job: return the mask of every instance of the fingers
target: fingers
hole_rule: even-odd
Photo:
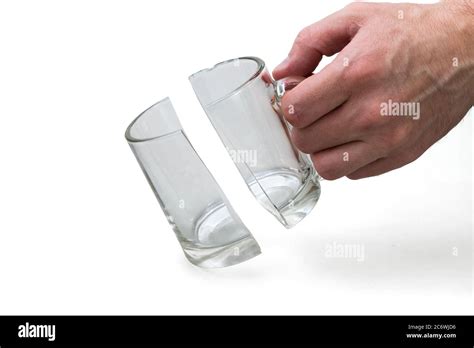
[[[407,157],[407,154],[399,154],[399,155],[386,158],[382,158],[375,161],[367,165],[362,167],[346,176],[350,179],[355,180],[380,175],[385,173],[399,168],[415,160],[418,156],[411,158]]]
[[[331,15],[318,22],[302,30],[298,35],[286,60],[279,65],[273,72],[274,79],[279,79],[292,75],[299,76],[306,76],[312,73],[321,60],[323,55],[330,56],[338,52],[348,44],[355,35],[359,28],[357,11],[352,11],[346,8]]]
[[[349,80],[343,78],[343,74],[344,66],[335,61],[316,74],[306,79],[290,91],[283,96],[281,109],[286,119],[296,128],[303,128],[308,126],[313,123],[326,114],[335,109],[347,101],[350,95],[351,85]]]
[[[342,177],[347,176],[361,168],[381,158],[381,154],[372,146],[367,143],[359,141],[356,141],[333,148],[322,151],[311,155],[314,166],[319,175],[328,180],[334,180]]]
[[[292,128],[291,135],[291,140],[300,151],[308,154],[313,153],[362,139],[362,131],[358,121],[358,111],[350,100],[312,124],[305,128]]]
[[[387,157],[379,159],[347,175],[348,178],[354,180],[380,175],[399,168],[414,161],[420,157],[438,138],[433,138],[433,134],[429,133],[426,133],[418,138],[414,138],[397,152]]]

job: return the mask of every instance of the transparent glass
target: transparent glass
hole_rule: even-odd
[[[260,254],[260,249],[256,241],[237,215],[213,177],[193,148],[183,130],[170,100],[166,98],[152,106],[135,119],[126,130],[126,138],[177,237],[188,260],[198,266],[208,268],[225,267],[239,263]]]
[[[202,70],[190,76],[189,78],[198,99],[251,191],[260,203],[277,218],[285,227],[290,228],[307,216],[318,201],[320,194],[320,186],[317,174],[307,156],[299,152],[292,144],[289,137],[290,126],[279,113],[279,101],[285,91],[285,82],[274,82],[266,69],[263,61],[255,57],[244,57],[222,62],[209,69]]]

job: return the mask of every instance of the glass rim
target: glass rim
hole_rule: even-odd
[[[248,85],[254,81],[265,69],[265,62],[260,58],[253,56],[245,56],[226,60],[218,63],[211,67],[202,69],[194,73],[188,77],[192,85],[192,80],[202,73],[209,72],[221,66],[226,64],[233,63],[240,60],[250,60],[257,63],[257,68],[255,72],[251,76],[238,86],[231,91],[204,106],[207,107],[218,103],[238,93]]]
[[[128,126],[125,132],[125,137],[128,142],[132,143],[136,143],[145,142],[149,141],[168,136],[172,134],[179,133],[177,132],[183,133],[182,127],[178,129],[168,132],[147,138],[136,138],[131,135],[131,130],[136,123],[148,112],[153,108],[158,105],[167,102],[171,102],[169,97],[166,97],[156,102],[146,109],[139,114]]]

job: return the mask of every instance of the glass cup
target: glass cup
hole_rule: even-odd
[[[320,193],[319,177],[307,155],[300,152],[294,147],[289,138],[290,124],[286,122],[279,110],[281,98],[287,89],[293,87],[298,81],[294,79],[290,84],[290,80],[274,81],[268,72],[263,61],[255,57],[244,57],[222,62],[211,68],[202,70],[188,77],[202,106],[248,186],[258,201],[286,227],[291,228],[308,215],[319,199]]]
[[[170,100],[166,98],[150,107],[134,120],[127,129],[125,135],[128,142],[179,241],[187,259],[195,265],[206,268],[225,267],[239,263],[260,254],[260,249],[256,241],[235,212],[215,180],[193,148],[185,134],[175,112]]]

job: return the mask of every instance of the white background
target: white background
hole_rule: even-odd
[[[264,59],[271,69],[285,57],[298,30],[346,5],[347,1],[213,1],[1,1],[0,11],[0,314],[448,314],[472,312],[472,265],[472,116],[466,119],[415,163],[380,177],[358,181],[342,180],[323,183],[321,200],[311,215],[292,230],[286,230],[254,200],[197,102],[186,76],[224,59],[253,54]],[[170,96],[190,139],[261,246],[264,254],[244,264],[221,270],[203,270],[188,264],[123,136],[126,126],[140,112],[164,96]],[[365,260],[326,258],[325,247],[333,243],[358,243],[365,247]]]

